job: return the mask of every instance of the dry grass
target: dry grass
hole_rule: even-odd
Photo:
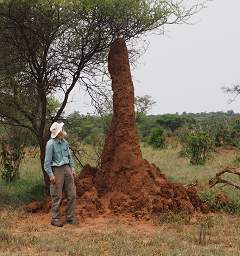
[[[61,229],[57,229],[47,226],[40,225],[37,223],[30,223],[22,230],[15,226],[0,228],[0,255],[7,255],[11,256],[22,255],[56,255],[73,256],[77,255],[86,256],[96,256],[100,255],[119,256],[164,255],[189,255],[219,256],[223,255],[228,256],[239,255],[240,243],[240,219],[235,216],[219,215],[210,216],[197,216],[194,224],[183,222],[181,218],[174,217],[171,221],[159,223],[153,232],[149,233],[129,231],[120,227],[112,229],[107,226],[105,230],[99,231],[94,231],[94,228],[88,230],[79,228],[65,227]],[[206,235],[204,243],[200,243],[200,233],[203,228]],[[206,226],[209,220],[211,217],[211,227]]]
[[[0,255],[12,256],[23,255],[36,255],[93,256],[103,255],[116,256],[145,256],[158,255],[171,256],[176,255],[193,256],[197,255],[206,256],[234,256],[240,255],[240,217],[237,215],[228,215],[225,213],[221,213],[205,216],[199,215],[192,218],[185,215],[168,214],[159,216],[155,221],[155,228],[150,231],[152,232],[140,231],[137,226],[132,225],[131,229],[124,227],[119,222],[113,222],[100,230],[97,229],[92,226],[88,228],[82,226],[75,228],[76,227],[65,226],[61,229],[52,227],[46,222],[35,221],[37,216],[26,215],[20,208],[12,208],[7,204],[3,204],[0,213]],[[235,157],[235,153],[218,154],[204,166],[196,167],[191,166],[185,159],[179,157],[177,149],[166,149],[158,151],[147,147],[142,149],[144,157],[150,161],[156,163],[165,174],[172,180],[184,183],[189,183],[198,179],[201,184],[203,194],[213,196],[213,192],[206,191],[206,181],[224,166],[231,164]],[[36,160],[23,162],[22,169],[22,177],[27,183],[17,183],[21,185],[17,189],[13,186],[1,187],[2,196],[14,195],[14,198],[21,200],[22,194],[27,195],[30,191],[22,190],[23,186],[31,181],[35,184],[40,184],[41,178],[41,174]],[[236,205],[239,206],[239,192],[227,190],[229,194],[235,197]],[[214,193],[221,189],[219,187]]]
[[[168,149],[158,150],[154,150],[149,147],[142,147],[143,157],[159,166],[160,170],[164,172],[171,180],[179,182],[186,184],[186,183],[190,183],[196,180],[203,182],[209,181],[209,178],[214,176],[216,172],[220,170],[224,167],[228,165],[232,165],[235,158],[238,153],[235,151],[230,150],[225,154],[219,153],[215,153],[211,159],[209,159],[205,165],[195,166],[191,165],[188,160],[179,156],[180,148]]]

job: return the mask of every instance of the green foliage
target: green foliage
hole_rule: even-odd
[[[196,129],[194,130],[188,130],[188,133],[186,133],[182,136],[181,141],[185,155],[186,156],[190,159],[190,163],[194,165],[200,165],[205,164],[206,160],[210,157],[210,154],[213,150],[213,141],[211,137],[206,131]]]
[[[165,141],[166,137],[165,132],[163,128],[159,127],[160,128],[156,128],[152,129],[151,134],[149,140],[149,144],[155,148],[164,148],[165,146]]]
[[[166,129],[171,131],[172,132],[173,132],[177,129],[184,126],[191,124],[195,124],[196,122],[197,121],[193,118],[189,116],[186,116],[182,115],[182,116],[175,114],[164,114],[166,115],[162,115],[156,122],[161,126]]]
[[[231,144],[231,134],[230,119],[228,118],[215,116],[215,117],[208,118],[204,120],[199,122],[199,125],[203,128],[201,129],[207,130],[214,140],[215,147],[216,146],[220,146],[227,145]]]
[[[218,116],[214,116],[210,118],[208,118],[199,122],[199,126],[203,127],[202,128],[202,129],[207,130],[214,140],[215,147],[216,146],[221,146],[230,145],[238,147],[240,146],[240,124],[239,117],[235,117],[230,114],[232,112],[228,111],[230,115],[222,117]]]
[[[142,112],[136,112],[136,120],[137,124],[143,124],[147,122],[148,121],[147,118],[146,114]]]
[[[52,97],[48,97],[47,100],[47,112],[48,118],[54,117],[57,113],[58,109],[60,108],[61,104],[56,98]]]
[[[15,148],[11,145],[7,144],[3,144],[2,147],[2,151],[1,156],[3,164],[3,167],[1,171],[1,178],[7,182],[12,182],[20,178],[19,170],[19,166],[21,161],[23,157],[23,149],[21,146],[20,148],[16,147]]]
[[[0,202],[0,206],[4,204],[15,207],[21,207],[29,203],[34,199],[39,200],[43,199],[44,195],[44,186],[42,177],[40,164],[38,158],[30,158],[26,159],[23,159],[21,163],[20,168],[21,177],[14,182],[7,183],[0,178],[0,195],[1,193]]]
[[[237,147],[240,148],[240,121],[238,117],[237,119],[233,119],[235,120],[231,123],[231,143],[232,145]]]
[[[159,127],[156,124],[156,118],[153,116],[148,116],[143,113],[138,113],[136,114],[136,118],[137,128],[138,128],[141,140],[147,142],[151,133],[151,130],[154,128]]]
[[[3,180],[7,182],[12,182],[20,178],[19,167],[22,160],[24,156],[24,148],[27,146],[33,145],[35,141],[31,134],[25,129],[17,127],[5,126],[3,128],[2,126],[2,131],[0,136],[1,148],[1,160],[3,167],[1,171],[1,175]]]
[[[66,128],[70,134],[74,137],[76,141],[88,143],[86,144],[92,144],[95,140],[95,138],[104,134],[105,124],[104,119],[100,117],[96,116],[91,116],[89,115],[85,116],[81,115],[77,112],[75,112],[67,117],[66,120]]]
[[[188,15],[185,9],[182,9],[182,5],[174,4],[170,1],[166,0],[162,1],[140,0],[86,0],[76,1],[78,0],[69,2],[69,6],[66,6],[66,8],[72,7],[74,12],[79,14],[83,14],[82,18],[86,14],[90,15],[91,13],[94,17],[102,19],[101,20],[102,25],[107,32],[112,31],[126,38],[130,38],[134,36],[159,27],[165,23],[169,19],[173,16],[177,16],[177,20],[175,20],[175,23],[178,23],[178,18],[184,18],[182,15],[184,12],[186,16],[185,18],[189,18],[193,12],[193,9],[188,10]]]
[[[231,116],[227,113],[209,113],[189,114],[185,113],[181,115],[175,114],[153,115],[147,115],[141,112],[136,112],[136,122],[140,137],[142,142],[148,143],[153,130],[160,127],[164,128],[166,132],[178,136],[180,142],[184,142],[186,140],[185,136],[189,133],[189,129],[200,129],[207,131],[213,140],[215,146],[228,145],[238,146],[240,143],[240,125],[239,118],[236,114]],[[112,114],[107,114],[101,117],[100,116],[86,115],[81,115],[76,112],[66,117],[66,122],[67,130],[74,136],[76,140],[92,144],[97,136],[101,136],[106,133],[111,122]]]

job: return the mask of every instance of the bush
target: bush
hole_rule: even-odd
[[[149,144],[155,148],[164,148],[165,146],[166,135],[164,129],[160,127],[158,128],[156,128],[152,129],[149,140]]]
[[[231,129],[232,127],[231,132],[231,143],[232,141],[231,145],[235,146],[239,148],[240,148],[240,120],[238,119],[236,119],[232,124]]]
[[[240,147],[240,123],[238,118],[220,117],[211,117],[199,123],[199,125],[213,137],[215,146],[219,147],[220,146],[230,145],[238,147]]]
[[[181,142],[183,146],[183,149],[184,155],[190,159],[190,163],[194,165],[200,165],[205,164],[206,160],[210,157],[211,151],[212,153],[214,146],[213,148],[214,143],[213,140],[209,134],[205,131],[200,130],[196,129],[197,130],[191,130],[181,138]]]
[[[3,143],[2,146],[2,151],[1,155],[3,166],[3,170],[2,168],[1,173],[2,179],[6,181],[7,182],[12,182],[20,178],[19,168],[21,161],[23,157],[24,147],[22,146]]]
[[[1,171],[1,175],[3,180],[7,182],[12,182],[20,178],[19,167],[22,160],[24,156],[24,148],[28,145],[32,145],[36,142],[34,140],[27,130],[22,128],[5,126],[6,127],[2,127],[0,138],[1,148],[0,156],[1,158],[1,162],[3,167]]]

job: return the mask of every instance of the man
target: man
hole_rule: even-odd
[[[62,227],[63,223],[61,222],[60,207],[62,199],[62,194],[64,190],[67,197],[66,216],[66,223],[73,224],[79,224],[75,216],[76,192],[76,188],[74,182],[75,171],[74,167],[74,163],[69,147],[68,143],[65,139],[66,137],[66,133],[63,129],[64,123],[60,123],[54,122],[50,128],[51,135],[51,139],[47,143],[46,148],[46,152],[44,166],[45,170],[49,176],[50,180],[50,193],[52,200],[52,219],[51,224],[58,227]]]

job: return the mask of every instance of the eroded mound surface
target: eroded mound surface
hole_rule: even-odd
[[[202,203],[194,187],[186,188],[179,184],[168,182],[166,178],[154,164],[149,164],[142,156],[136,124],[134,106],[134,91],[129,62],[127,47],[123,39],[117,39],[113,44],[110,50],[108,60],[108,68],[112,79],[113,101],[113,118],[107,135],[101,159],[101,167],[98,169],[87,166],[83,169],[76,182],[80,205],[79,214],[110,212],[117,214],[130,214],[137,217],[147,217],[164,212],[172,211],[177,212],[184,211],[191,213],[196,210],[207,211],[207,206]]]
[[[111,180],[111,186],[116,188],[109,192],[106,185],[108,181],[102,178],[105,174],[100,170],[86,165],[76,181],[78,198],[78,214],[85,216],[96,216],[99,214],[110,212],[116,214],[129,214],[138,218],[150,218],[161,213],[170,211],[175,212],[183,212],[192,213],[195,211],[201,211],[207,213],[209,210],[206,204],[202,203],[198,195],[195,187],[185,187],[180,184],[168,182],[164,175],[160,173],[157,167],[149,164],[146,160],[141,169],[135,170],[128,170],[128,172],[123,174],[117,174],[114,179]]]

